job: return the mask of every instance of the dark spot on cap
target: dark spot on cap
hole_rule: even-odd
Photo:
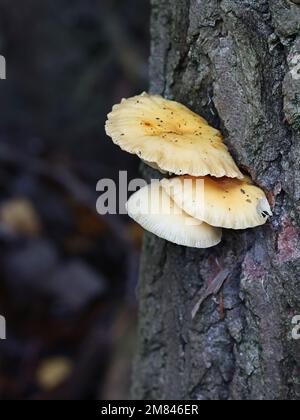
[[[272,216],[266,211],[264,211],[263,213],[262,211],[262,215],[263,217],[267,217]]]
[[[246,194],[245,190],[241,189],[241,193],[244,194]]]

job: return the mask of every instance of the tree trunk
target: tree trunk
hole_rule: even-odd
[[[266,191],[274,210],[274,216],[266,226],[246,231],[225,231],[222,244],[209,250],[195,250],[173,245],[146,233],[139,290],[140,306],[140,318],[137,355],[134,372],[133,397],[137,399],[233,400],[291,400],[300,398],[300,341],[292,337],[293,317],[300,314],[300,216],[300,77],[297,73],[300,61],[300,6],[296,0],[153,0],[152,30],[151,91],[185,104],[204,117],[214,126],[220,128],[233,155],[242,169],[247,173]],[[228,269],[230,273],[221,291],[204,302],[193,320],[191,314],[200,292],[221,272]]]

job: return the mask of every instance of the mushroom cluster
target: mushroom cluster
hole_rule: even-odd
[[[263,190],[254,185],[250,178],[241,173],[224,142],[221,132],[213,128],[202,118],[181,104],[165,99],[160,96],[144,94],[125,100],[113,107],[106,123],[106,132],[120,148],[130,153],[136,154],[148,165],[164,174],[170,173],[173,177],[154,182],[135,193],[127,203],[128,214],[145,229],[162,238],[179,245],[197,248],[207,248],[220,244],[222,237],[222,228],[231,229],[245,229],[263,225],[272,214],[270,206]]]

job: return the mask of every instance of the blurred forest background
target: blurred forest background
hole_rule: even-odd
[[[7,340],[0,340],[0,399],[129,399],[130,368],[135,344],[136,306],[135,290],[142,233],[127,217],[114,216],[102,217],[96,214],[95,207],[97,198],[96,183],[101,178],[118,179],[118,170],[129,170],[129,179],[138,176],[138,160],[118,150],[106,137],[104,131],[105,117],[115,102],[147,89],[148,81],[147,63],[149,52],[149,0],[0,0],[0,53],[7,59],[7,81],[0,80],[0,312],[7,319]]]

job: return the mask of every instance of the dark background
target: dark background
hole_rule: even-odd
[[[7,318],[7,340],[0,341],[0,399],[129,399],[130,370],[135,343],[136,319],[136,289],[138,261],[142,237],[142,231],[125,216],[102,217],[96,214],[96,182],[102,178],[118,179],[118,170],[128,170],[130,178],[138,176],[138,159],[119,151],[105,135],[103,122],[114,103],[147,89],[147,60],[149,53],[149,0],[0,0],[0,53],[7,59],[7,81],[0,80],[0,314]]]

